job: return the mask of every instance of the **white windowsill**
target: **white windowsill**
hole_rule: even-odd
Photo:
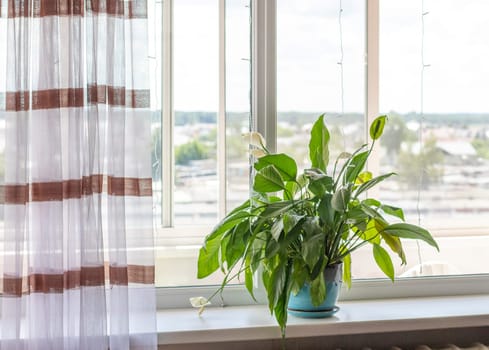
[[[359,334],[384,332],[427,330],[466,327],[489,326],[489,295],[476,295],[474,296],[460,296],[390,299],[380,300],[345,301],[339,303],[340,309],[334,317],[323,319],[301,319],[289,315],[287,338],[293,338],[351,334]],[[274,318],[271,317],[266,306],[254,305],[255,306],[217,307],[207,308],[200,318],[196,309],[189,308],[185,309],[162,310],[158,311],[158,343],[164,345],[249,340],[280,339],[280,332]]]

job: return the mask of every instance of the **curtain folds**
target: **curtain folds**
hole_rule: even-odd
[[[3,224],[1,244],[1,349],[156,349],[156,328],[152,212],[150,96],[147,62],[147,0],[0,0],[0,73],[0,120],[4,125],[4,182],[0,189],[0,198],[3,205]]]

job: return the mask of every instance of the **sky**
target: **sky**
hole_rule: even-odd
[[[489,0],[424,0],[425,15],[424,60],[429,65],[424,72],[424,113],[485,113],[489,111],[489,105],[486,101],[489,87]],[[339,16],[339,0],[278,0],[277,38],[278,111],[341,111],[341,75],[340,71],[341,51]],[[217,110],[218,82],[218,16],[217,0],[176,0],[175,5],[175,76],[174,102],[176,110]],[[419,112],[421,108],[421,45],[422,40],[421,21],[421,0],[381,0],[380,5],[380,105],[382,111]],[[344,112],[362,112],[364,108],[364,96],[365,0],[342,0]],[[227,104],[230,111],[249,109],[249,34],[247,0],[227,0]]]
[[[424,0],[425,23],[423,52],[422,49],[422,0],[380,0],[380,112],[396,111],[402,113],[421,111],[421,96],[423,91],[423,108],[425,113],[489,113],[489,0]],[[342,101],[341,86],[341,47],[339,17],[340,1],[344,10],[341,14],[343,46],[343,99],[345,112],[363,112],[365,103],[365,0],[277,0],[277,98],[279,111],[341,112]],[[176,110],[195,111],[217,111],[219,90],[218,79],[218,0],[174,0],[174,106]],[[226,0],[227,14],[226,21],[227,111],[248,111],[250,83],[249,0]],[[160,56],[161,0],[150,1],[150,48],[152,85],[154,90],[153,100],[158,101],[160,94],[161,71],[156,57]],[[5,55],[0,55],[0,84],[5,73]],[[422,52],[426,66],[424,70],[424,84],[421,83]],[[2,37],[6,30],[0,30],[0,50],[5,41]],[[0,26],[4,26],[6,21],[0,21]]]

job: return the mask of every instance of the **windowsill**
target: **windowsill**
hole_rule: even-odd
[[[334,317],[323,319],[301,319],[289,315],[287,338],[315,337],[319,336],[426,330],[468,327],[489,326],[489,295],[476,295],[474,296],[460,296],[390,299],[378,300],[344,301],[339,303],[340,309]],[[215,308],[209,308],[199,317],[196,309],[188,308],[184,309],[162,310],[158,311],[158,341],[159,345],[204,343],[247,340],[280,339],[280,332],[274,318],[270,316],[267,306],[262,305]]]

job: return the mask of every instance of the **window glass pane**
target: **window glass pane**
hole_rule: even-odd
[[[219,91],[219,73],[218,69],[219,39],[218,0],[175,0],[174,5],[174,25],[173,38],[174,76],[173,74],[175,120],[174,131],[175,182],[174,193],[174,218],[175,226],[197,224],[215,224],[217,217],[217,204],[219,195],[217,177],[217,118]]]
[[[408,265],[397,269],[398,276],[489,273],[489,227],[486,219],[489,205],[489,106],[486,101],[489,88],[489,66],[486,61],[489,56],[489,3],[483,0],[465,1],[424,1],[424,9],[421,1],[396,0],[380,2],[380,106],[382,113],[389,113],[389,120],[381,144],[380,171],[385,172],[395,169],[399,175],[383,184],[380,190],[382,201],[404,207],[407,221],[427,227],[437,238],[441,249],[440,254],[424,243],[407,245]],[[381,274],[371,273],[372,277]]]
[[[226,7],[226,125],[227,195],[227,211],[231,210],[249,197],[250,169],[248,151],[248,145],[241,135],[250,130],[250,90],[251,86],[250,55],[250,13],[249,0],[226,0]]]
[[[293,156],[302,168],[310,166],[308,155],[308,146],[309,134],[312,124],[320,114],[326,113],[326,121],[332,135],[331,148],[331,156],[334,157],[344,150],[349,150],[364,143],[364,94],[365,2],[360,0],[334,1],[313,0],[309,1],[295,0],[279,0],[277,4],[277,103],[278,112],[277,139],[278,150]]]
[[[249,174],[250,170],[247,145],[241,137],[242,133],[249,131],[250,125],[250,15],[249,0],[226,0],[225,46],[226,102],[225,125],[219,125],[218,115],[219,103],[219,0],[174,0],[174,50],[173,54],[174,64],[173,86],[175,118],[174,133],[175,177],[174,200],[174,227],[162,228],[159,214],[161,210],[161,196],[156,198],[155,219],[159,234],[157,251],[156,284],[164,287],[220,284],[223,276],[217,273],[203,280],[197,280],[197,257],[204,238],[218,221],[219,201],[225,198],[228,211],[249,197]],[[226,195],[220,194],[219,162],[226,162]],[[221,132],[226,141],[225,159],[219,159],[218,139]],[[161,180],[161,171],[154,171],[156,183]],[[155,131],[161,138],[161,123],[155,125]],[[155,152],[155,164],[160,164],[162,157]],[[153,142],[157,150],[160,146],[156,137]],[[160,194],[165,195],[165,191],[172,190],[163,188]]]

